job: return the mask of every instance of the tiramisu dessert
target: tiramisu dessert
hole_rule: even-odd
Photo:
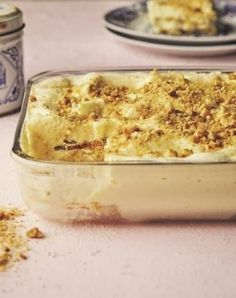
[[[178,0],[150,0],[147,2],[148,12],[149,18],[155,32],[160,34],[179,35],[216,35],[217,31],[216,26],[217,14],[214,8],[212,0],[196,0],[192,1]]]
[[[26,155],[42,160],[89,161],[151,160],[180,159],[192,158],[199,154],[202,156],[220,152],[222,158],[233,158],[236,154],[236,73],[226,73],[214,72],[210,73],[182,72],[163,72],[153,71],[149,73],[145,72],[123,73],[89,73],[81,76],[51,77],[34,84],[32,88],[26,116],[20,142],[22,150]]]

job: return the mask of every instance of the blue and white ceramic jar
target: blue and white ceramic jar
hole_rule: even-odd
[[[8,113],[18,109],[21,105],[24,89],[23,61],[23,56],[22,41],[24,24],[21,10],[11,4],[5,3],[0,3],[0,115]]]

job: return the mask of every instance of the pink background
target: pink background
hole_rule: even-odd
[[[38,226],[47,234],[46,239],[29,241],[31,249],[28,261],[23,261],[7,272],[0,274],[0,297],[31,297],[110,297],[163,297],[235,297],[236,293],[236,223],[192,223],[186,224],[182,223],[118,226],[111,225],[63,226],[45,221],[28,211],[25,220],[26,227]],[[17,1],[16,3],[23,11],[26,24],[25,35],[25,73],[27,79],[32,75],[45,70],[58,68],[77,69],[88,66],[93,67],[123,66],[194,65],[226,66],[235,65],[236,55],[230,55],[225,57],[189,58],[160,55],[154,51],[135,48],[113,40],[103,29],[102,16],[107,10],[131,2],[129,1],[59,1],[46,2],[36,1]],[[9,153],[13,140],[14,133],[19,114],[15,114],[0,118],[0,201],[1,205],[11,204],[26,208],[21,200],[13,163]]]

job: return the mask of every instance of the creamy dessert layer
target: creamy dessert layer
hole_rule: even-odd
[[[50,77],[32,85],[26,116],[20,139],[21,150],[27,155],[40,160],[88,161],[155,160],[162,162],[171,161],[187,161],[191,160],[200,161],[208,160],[213,161],[234,160],[236,156],[236,73],[223,73],[167,72],[151,71],[153,72],[114,73],[110,72],[98,73],[90,73],[80,76]]]
[[[210,35],[214,35],[217,33],[216,26],[216,22],[217,16],[215,11],[213,8],[213,0],[196,0],[192,1],[180,0],[150,0],[147,2],[148,12],[149,18],[155,32],[173,35],[191,34]]]

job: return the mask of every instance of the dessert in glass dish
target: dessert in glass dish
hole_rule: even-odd
[[[220,70],[163,69],[155,70],[141,68],[137,69],[90,70],[74,72],[49,72],[35,77],[29,81],[13,148],[13,156],[16,161],[24,200],[36,212],[47,218],[63,222],[86,221],[136,221],[194,219],[233,219],[236,213],[236,203],[234,194],[236,190],[235,172],[236,168],[236,113],[235,109],[236,87],[236,74],[234,69]]]

